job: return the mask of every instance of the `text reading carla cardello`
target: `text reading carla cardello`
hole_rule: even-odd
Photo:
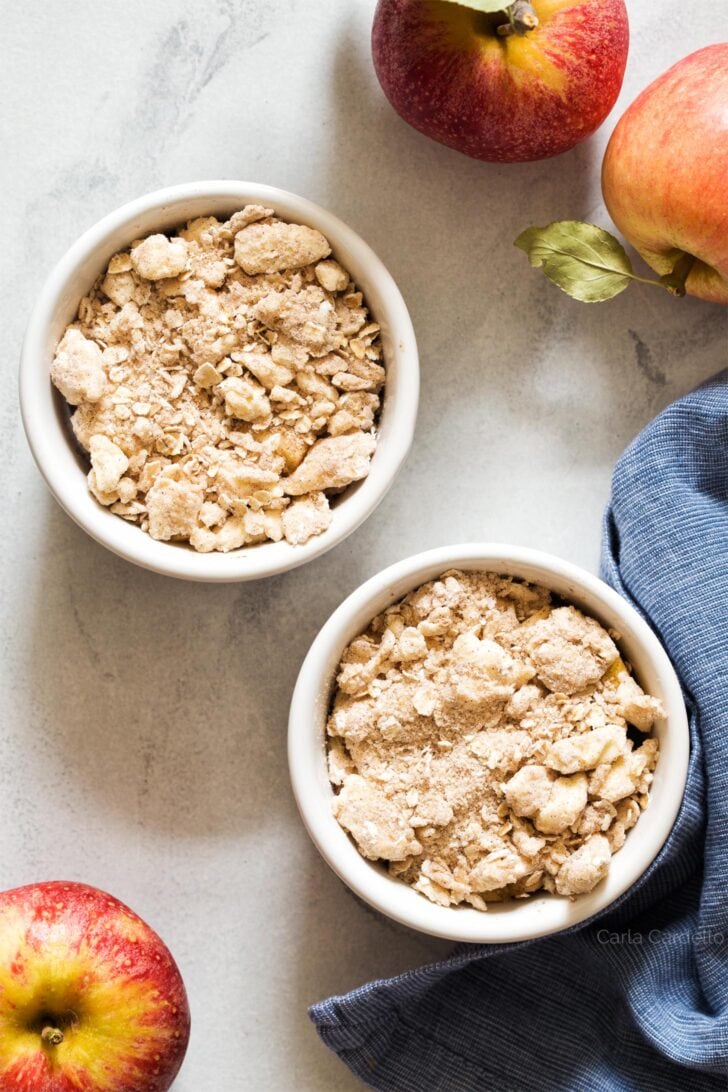
[[[604,928],[596,930],[596,938],[599,945],[612,946],[643,946],[659,944],[688,945],[696,949],[728,949],[728,932],[707,928],[689,929],[679,930],[662,930],[657,928],[646,931],[630,929],[623,931],[614,931]]]

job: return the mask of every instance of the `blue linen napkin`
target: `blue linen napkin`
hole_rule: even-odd
[[[666,647],[680,677],[690,712],[692,752],[685,800],[668,843],[642,879],[601,917],[560,936],[509,946],[458,946],[447,960],[316,1003],[309,1012],[323,1041],[369,1086],[389,1092],[550,1092],[647,1092],[679,1089],[688,1092],[728,1088],[728,370],[664,410],[629,447],[615,469],[611,504],[604,523],[602,575],[648,619]]]

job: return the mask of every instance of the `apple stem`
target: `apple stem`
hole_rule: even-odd
[[[688,252],[682,252],[671,272],[660,277],[660,283],[672,294],[678,297],[684,297],[686,293],[686,282],[691,271],[696,261],[696,257]]]
[[[513,35],[523,36],[529,31],[534,30],[539,24],[538,16],[532,4],[527,0],[515,0],[506,9],[509,21],[497,27],[497,34],[502,37]]]
[[[64,1041],[64,1037],[63,1033],[60,1029],[48,1026],[43,1029],[41,1033],[41,1038],[44,1043],[53,1046],[59,1045]]]

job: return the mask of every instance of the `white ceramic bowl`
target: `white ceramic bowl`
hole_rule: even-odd
[[[359,897],[396,921],[426,933],[463,942],[498,943],[531,939],[569,928],[604,910],[636,881],[655,858],[669,835],[682,801],[689,761],[689,728],[679,683],[670,661],[654,633],[629,604],[603,582],[578,567],[539,551],[499,544],[469,544],[432,550],[409,558],[382,571],[353,592],[332,615],[315,640],[301,669],[292,701],[289,725],[289,766],[295,797],[308,832],[328,864]],[[667,716],[654,728],[661,748],[648,807],[612,861],[608,877],[592,892],[573,900],[548,893],[492,905],[488,911],[436,905],[399,880],[390,877],[382,866],[364,859],[332,815],[333,791],[327,776],[325,753],[325,725],[341,653],[353,638],[365,630],[372,618],[416,587],[450,569],[491,571],[518,577],[547,587],[622,635],[618,643],[646,691],[662,700]]]
[[[128,560],[159,573],[194,580],[224,582],[256,579],[285,571],[313,559],[339,543],[366,519],[386,494],[406,456],[414,434],[419,390],[418,354],[412,325],[405,303],[391,275],[367,244],[348,226],[320,206],[279,188],[238,181],[214,181],[185,184],[153,192],[117,209],[84,233],[64,256],[47,279],[30,319],[21,357],[20,394],[23,421],[32,453],[51,491],[68,514],[97,541]],[[285,541],[244,548],[225,554],[199,554],[188,546],[157,541],[101,506],[88,491],[85,466],[72,437],[65,402],[51,386],[49,371],[53,353],[66,325],[74,319],[80,301],[113,254],[137,238],[158,231],[168,231],[201,214],[227,216],[248,203],[258,203],[272,207],[282,218],[318,228],[330,241],[334,256],[346,267],[364,294],[373,318],[380,324],[387,375],[377,446],[368,478],[353,485],[335,502],[330,529],[301,546],[292,546]]]

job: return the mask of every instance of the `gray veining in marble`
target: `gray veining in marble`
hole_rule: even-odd
[[[613,121],[593,140],[556,161],[512,167],[477,164],[426,140],[399,122],[378,90],[367,46],[373,0],[116,0],[2,4],[3,364],[7,397],[0,403],[3,450],[2,722],[0,728],[0,883],[4,888],[51,877],[83,880],[115,892],[157,927],[178,958],[190,991],[195,1028],[178,1092],[353,1090],[358,1084],[319,1043],[305,1016],[308,1002],[440,956],[448,946],[397,928],[356,902],[321,862],[298,821],[284,765],[287,703],[299,664],[319,626],[348,591],[384,565],[423,548],[458,540],[497,539],[547,548],[594,570],[612,465],[624,446],[662,406],[725,364],[727,325],[722,309],[636,286],[608,305],[574,304],[531,270],[511,241],[526,224],[580,216],[607,224],[598,186],[600,156]],[[116,205],[156,186],[204,177],[242,178],[281,185],[327,205],[362,234],[388,264],[410,305],[422,355],[423,393],[417,443],[398,482],[376,514],[347,543],[304,569],[255,585],[211,587],[177,583],[131,567],[90,541],[54,504],[35,469],[20,430],[15,393],[16,360],[27,314],[47,270],[81,231]],[[699,0],[665,0],[660,5],[632,4],[633,38],[622,109],[642,86],[680,56],[725,34],[725,27],[704,28]]]

